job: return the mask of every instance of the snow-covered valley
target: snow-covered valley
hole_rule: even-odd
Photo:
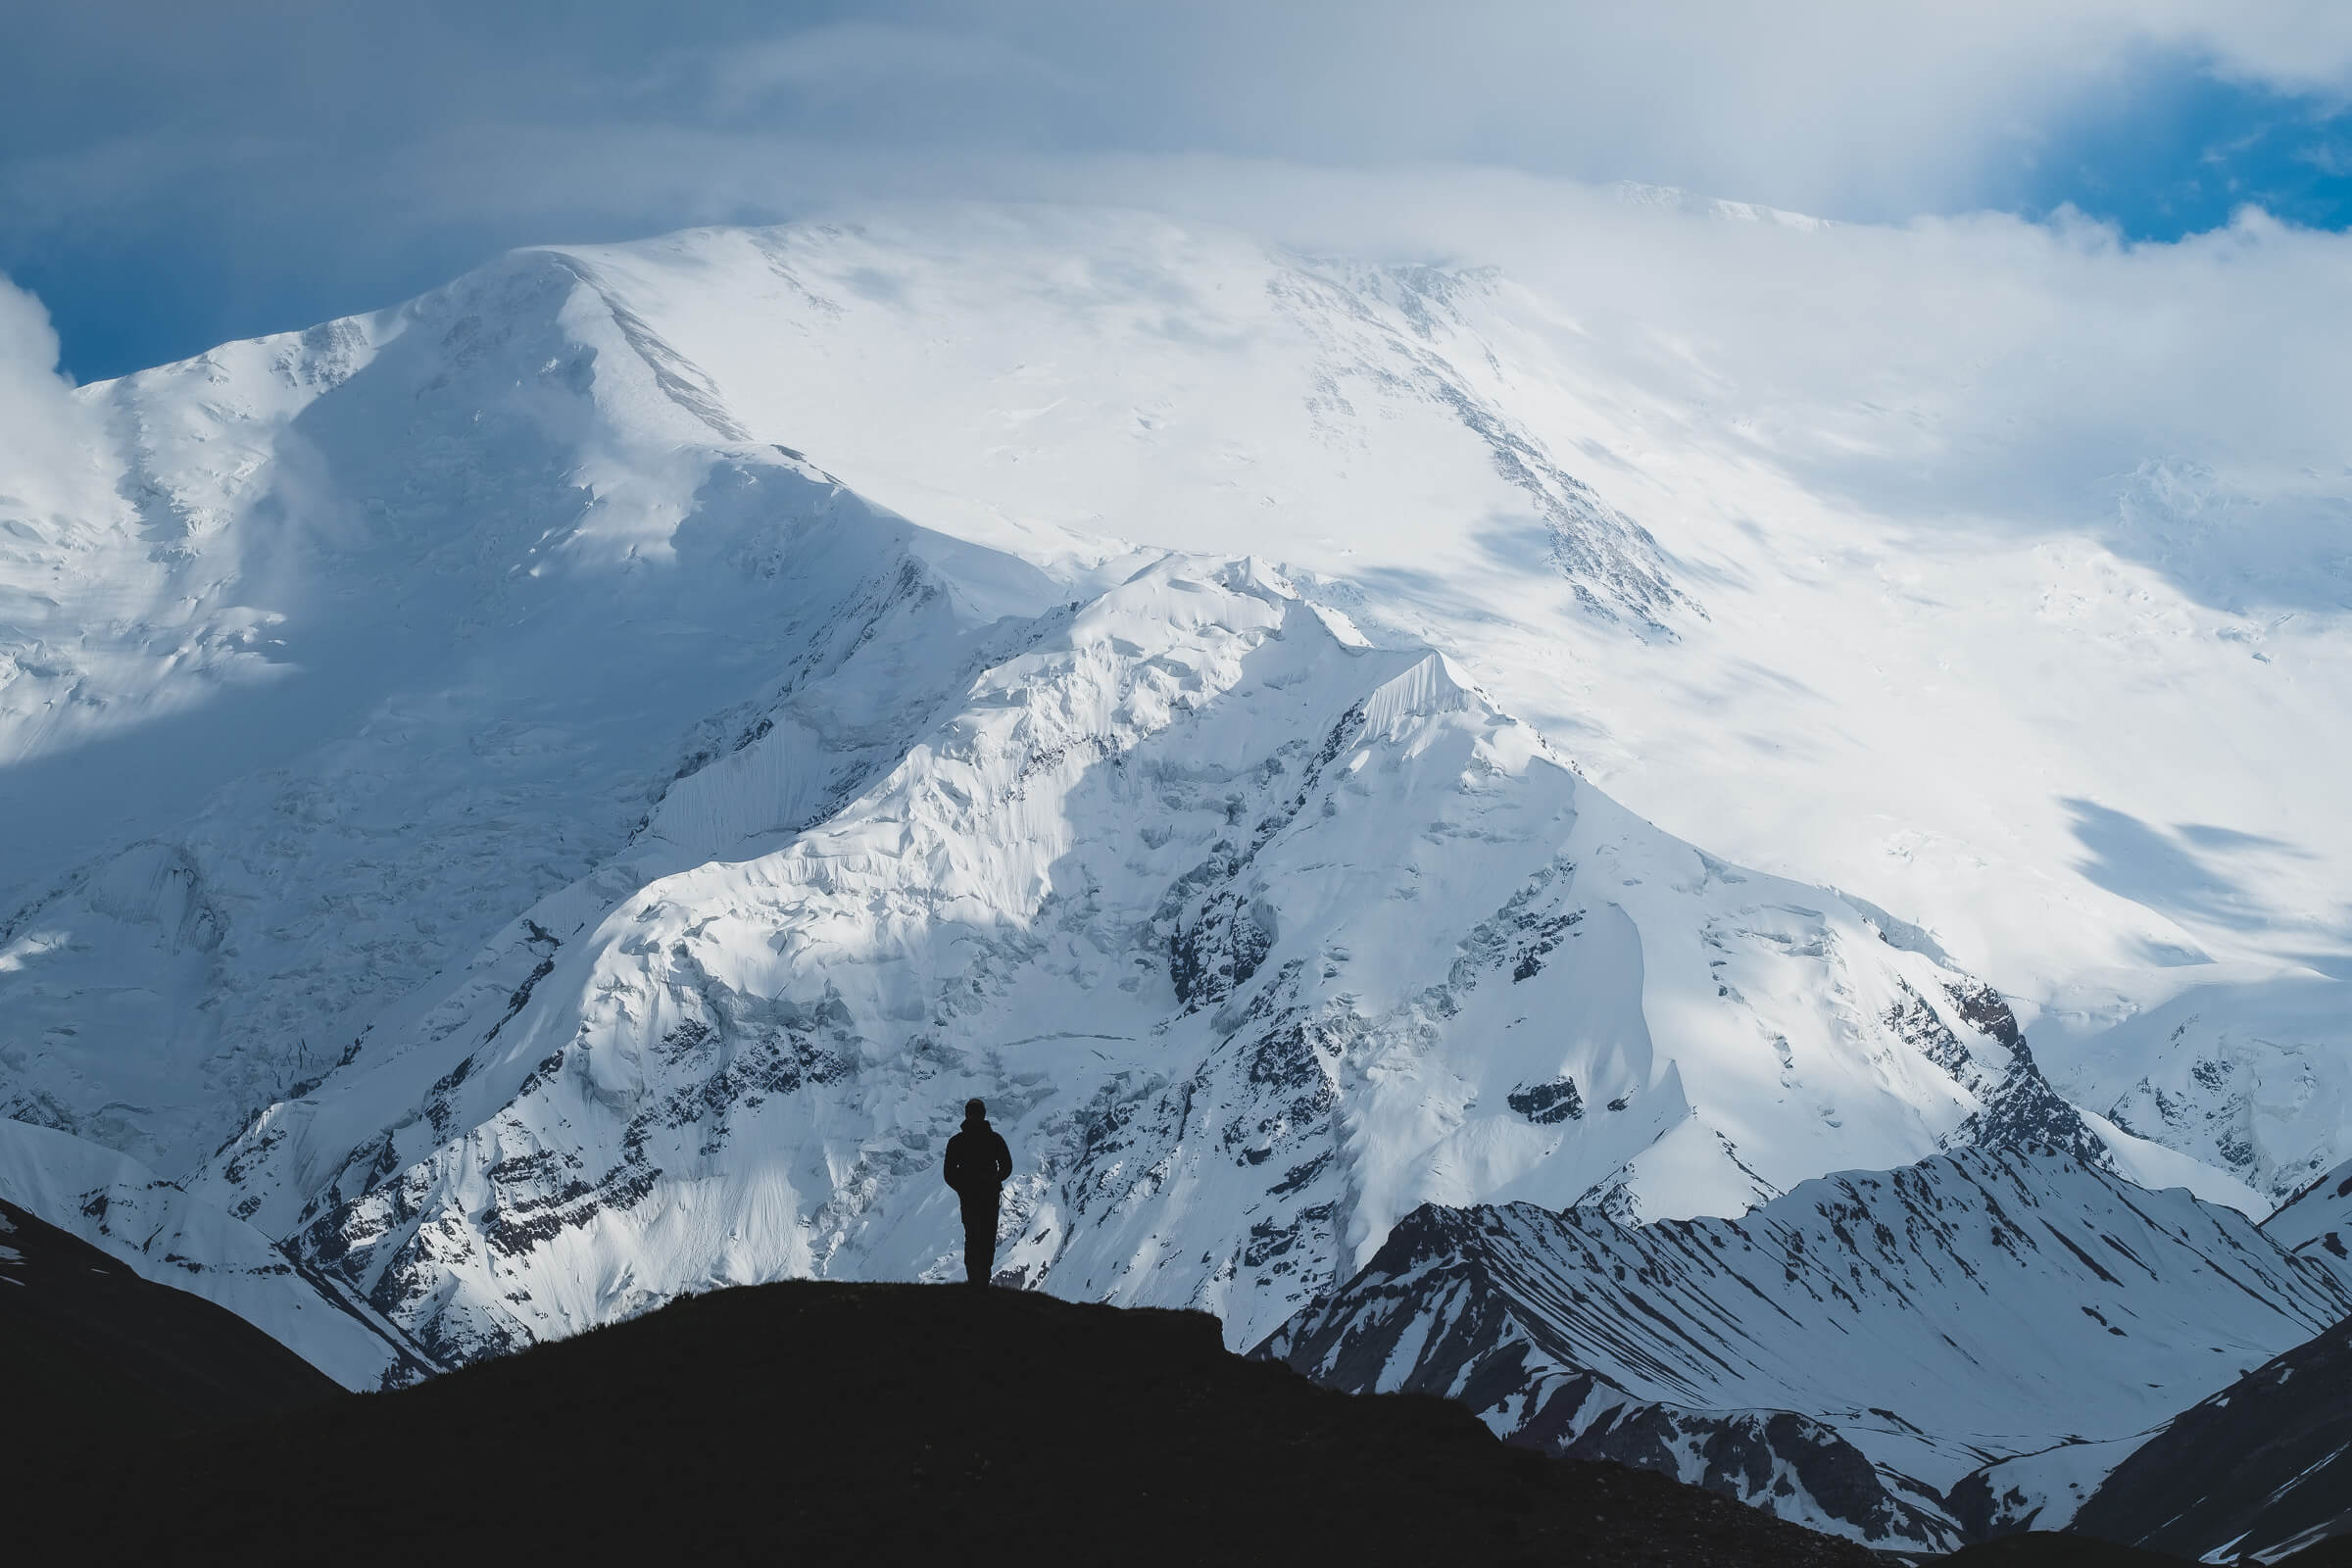
[[[1244,1348],[1330,1302],[1426,1204],[1605,1239],[1573,1267],[1661,1272],[1689,1235],[1766,1252],[1830,1173],[1895,1202],[1960,1274],[2017,1265],[2067,1334],[2023,1337],[2016,1378],[2113,1383],[2084,1301],[2200,1350],[2062,1429],[1814,1381],[1823,1330],[1753,1352],[1782,1370],[1721,1385],[1583,1359],[1639,1404],[1802,1415],[1892,1475],[1886,1539],[1945,1540],[1947,1490],[1979,1465],[2138,1433],[2342,1316],[2341,1204],[2275,1245],[2250,1223],[2352,1155],[2347,828],[2324,759],[2352,756],[2352,646],[2340,598],[2271,617],[2260,575],[2190,579],[2228,541],[2156,558],[2099,514],[2061,538],[1883,514],[1825,492],[1581,352],[1580,311],[1497,272],[1299,258],[1237,234],[1125,212],[950,209],[515,254],[412,303],[74,391],[60,451],[0,465],[0,1196],[163,1278],[176,1270],[352,1387],[404,1378],[633,1315],[684,1292],[784,1277],[952,1278],[960,1239],[936,1164],[966,1097],[984,1096],[1016,1155],[998,1261],[1008,1281],[1083,1299],[1209,1308]],[[2115,1277],[1930,1187],[1972,1173],[2068,1224],[2180,1253]],[[2226,1250],[2266,1248],[2260,1312],[2198,1274]],[[2113,514],[2173,528],[2186,501],[2142,473]],[[1920,1281],[1891,1277],[1872,1320],[1919,1328]]]

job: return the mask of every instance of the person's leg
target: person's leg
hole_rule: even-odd
[[[963,1205],[963,1220],[966,1233],[966,1263],[967,1285],[986,1286],[992,1276],[999,1208],[993,1195],[974,1200],[967,1200]]]

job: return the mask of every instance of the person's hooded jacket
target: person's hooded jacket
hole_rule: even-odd
[[[1007,1144],[983,1116],[967,1116],[960,1130],[950,1139],[945,1152],[944,1171],[946,1183],[967,1200],[994,1201],[1004,1181],[1012,1173],[1012,1163]]]

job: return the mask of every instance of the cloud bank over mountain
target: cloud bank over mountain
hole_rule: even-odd
[[[25,10],[0,83],[0,268],[34,279],[66,326],[69,364],[85,379],[180,357],[218,341],[383,306],[520,243],[633,237],[695,222],[796,219],[848,196],[1128,199],[1099,183],[1118,178],[1140,199],[1194,160],[1360,175],[1426,165],[1548,180],[1666,184],[1851,220],[1885,222],[1987,209],[2048,215],[2074,203],[2146,236],[2212,229],[2243,203],[2277,207],[2349,165],[2335,118],[2352,75],[2352,29],[2329,8],[2112,3],[1890,8],[1842,1],[1778,14],[1696,2],[1635,8],[1489,1],[1434,12],[1404,3],[1105,8],[1034,0],[973,11],[937,0],[661,8],[639,3],[326,10],[246,2],[193,15],[146,0]]]

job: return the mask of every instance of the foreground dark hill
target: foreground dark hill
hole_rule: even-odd
[[[1316,1389],[1288,1368],[1230,1355],[1206,1315],[1076,1305],[1035,1294],[940,1287],[788,1283],[689,1298],[634,1321],[469,1368],[397,1394],[359,1396],[224,1431],[200,1444],[108,1446],[102,1459],[62,1456],[24,1490],[41,1513],[10,1524],[84,1560],[425,1562],[461,1548],[469,1560],[732,1560],[788,1553],[797,1560],[960,1561],[996,1551],[1033,1562],[1444,1561],[1706,1565],[1869,1565],[1871,1553],[1651,1473],[1549,1459],[1498,1444],[1458,1404],[1425,1396],[1357,1397]]]
[[[82,1442],[123,1443],[342,1397],[340,1386],[234,1313],[196,1296],[147,1281],[89,1244],[7,1202],[0,1202],[0,1461],[25,1448]]]

